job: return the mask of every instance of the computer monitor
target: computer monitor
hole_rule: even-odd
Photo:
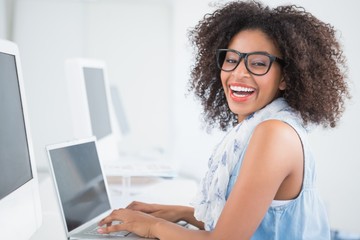
[[[0,40],[0,225],[1,231],[0,235],[2,239],[29,239],[41,225],[42,219],[42,214],[41,210],[37,176],[27,110],[25,93],[18,48],[15,43],[3,40]]]
[[[106,65],[104,61],[96,59],[77,58],[67,59],[65,63],[65,68],[71,111],[74,137],[78,139],[93,136],[97,138],[99,156],[105,161],[113,161],[118,159],[118,143],[121,137],[117,123],[111,98]]]

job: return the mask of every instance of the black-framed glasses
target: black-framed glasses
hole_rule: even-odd
[[[242,53],[238,51],[231,49],[217,49],[216,53],[217,65],[219,69],[226,72],[230,72],[234,70],[240,63],[242,58],[244,60],[246,69],[252,74],[257,76],[261,76],[267,74],[270,69],[273,62],[276,61],[282,65],[284,65],[284,60],[266,52],[258,52]]]

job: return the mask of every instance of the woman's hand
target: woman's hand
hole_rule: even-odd
[[[128,231],[136,234],[142,237],[149,238],[156,238],[152,233],[152,229],[155,224],[164,220],[139,211],[135,211],[130,209],[119,209],[113,211],[110,215],[101,220],[98,225],[102,228],[98,228],[98,232],[104,234],[120,231]],[[112,225],[112,221],[119,221],[122,223],[118,224]]]
[[[204,223],[195,219],[194,214],[194,210],[192,207],[175,205],[150,204],[141,202],[134,201],[126,207],[129,209],[143,212],[151,215],[155,217],[163,219],[170,222],[176,223],[180,221],[184,221],[200,229],[204,229]]]
[[[151,204],[140,202],[134,201],[129,205],[125,208],[129,209],[143,212],[151,215],[158,218],[164,219],[171,222],[177,222],[183,219],[183,216],[181,215],[182,211],[181,212],[182,206],[169,205]]]

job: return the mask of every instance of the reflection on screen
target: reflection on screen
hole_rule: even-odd
[[[110,121],[109,108],[107,101],[107,96],[104,79],[104,74],[103,69],[95,68],[84,67],[83,69],[85,81],[88,102],[90,114],[91,122],[93,133],[97,138],[98,140],[110,134],[112,130]]]
[[[23,113],[22,108],[20,93],[16,68],[15,57],[12,55],[0,53],[0,200],[27,182],[32,179],[31,166]]]
[[[110,205],[101,169],[94,141],[80,144],[52,150],[50,152],[51,159],[65,217],[68,231],[70,231],[83,224],[102,213],[110,209]]]

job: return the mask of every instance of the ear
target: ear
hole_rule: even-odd
[[[280,81],[279,88],[279,90],[285,90],[286,88],[286,80],[285,82],[284,77],[282,77]]]

